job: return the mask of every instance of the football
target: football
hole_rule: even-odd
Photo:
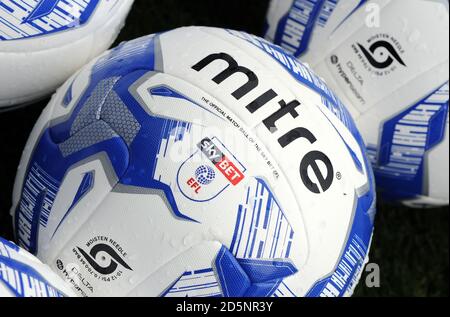
[[[103,52],[112,44],[119,32],[131,7],[133,0],[20,0],[5,0],[0,2],[0,112],[10,107],[32,102],[51,93],[76,71],[82,66]]]
[[[321,1],[313,2],[305,0],[289,1],[273,0],[269,10],[266,37],[305,62],[318,74],[347,106],[365,140],[382,199],[386,201],[401,202],[410,207],[431,207],[448,205],[449,201],[449,57],[449,6],[447,0],[419,0]]]
[[[1,238],[0,239],[0,298],[11,297],[63,297],[74,296],[68,285],[46,266],[36,258],[27,252],[21,249],[14,244]]]
[[[204,27],[188,27],[141,38],[125,43],[95,59],[65,83],[54,96],[37,123],[25,149],[16,179],[12,209],[16,235],[20,245],[36,255],[72,284],[78,296],[112,296],[191,297],[348,296],[352,294],[368,258],[376,203],[372,170],[361,137],[344,105],[311,70],[281,49],[260,38],[236,31]]]

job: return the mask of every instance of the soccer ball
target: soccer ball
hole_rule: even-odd
[[[361,138],[344,106],[310,70],[282,50],[263,40],[241,32],[203,27],[189,27],[138,39],[122,45],[91,62],[59,90],[43,113],[30,138],[22,159],[15,185],[13,213],[17,238],[22,246],[36,254],[63,277],[76,276],[75,290],[79,296],[246,296],[335,296],[350,295],[356,285],[368,254],[373,228],[375,205],[373,177]]]
[[[36,258],[27,252],[10,242],[0,238],[0,298],[7,297],[60,297],[75,296],[68,286],[47,266],[43,264]]]
[[[385,200],[402,202],[410,207],[429,207],[449,204],[449,123],[448,119],[449,93],[449,24],[448,1],[403,0],[387,1],[376,0],[368,1],[327,1],[314,4],[307,0],[287,1],[273,0],[269,12],[266,38],[272,40],[310,65],[349,108],[365,140],[381,194]]]
[[[6,0],[0,2],[0,111],[16,105],[32,102],[52,92],[83,65],[106,50],[113,42],[120,30],[131,7],[133,0],[85,0],[81,1],[71,0],[60,1],[56,0]]]

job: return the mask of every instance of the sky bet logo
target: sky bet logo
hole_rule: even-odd
[[[238,185],[245,177],[243,173],[220,149],[214,142],[214,141],[208,138],[204,138],[198,145],[199,149],[224,177],[234,186]],[[187,183],[194,191],[197,195],[202,188],[202,185],[210,185],[215,178],[215,172],[210,166],[200,166],[196,171],[196,179],[190,178]]]
[[[322,152],[311,150],[311,151],[301,158],[300,157],[299,171],[302,181],[309,191],[316,194],[327,191],[333,183],[334,177],[334,168],[328,156]],[[216,76],[212,78],[213,82],[219,85],[234,75],[239,74],[247,77],[247,82],[230,94],[238,101],[257,89],[259,85],[259,78],[253,71],[246,67],[239,65],[237,61],[231,56],[225,53],[218,53],[207,56],[191,68],[197,72],[201,72],[209,65],[218,61],[226,62],[229,66]],[[302,104],[296,100],[289,102],[282,99],[278,102],[280,109],[261,122],[272,134],[278,131],[277,125],[279,120],[287,116],[292,116],[294,119],[300,116],[297,110]],[[278,139],[278,142],[283,149],[295,142],[299,140],[305,141],[311,145],[315,144],[318,140],[312,132],[304,127],[296,127]],[[272,89],[265,91],[261,91],[260,95],[250,103],[246,105],[246,109],[252,114],[256,112],[275,99],[279,94]],[[219,160],[212,163],[234,184],[240,182],[241,178],[238,172],[233,173],[235,167],[230,164],[232,162],[223,161]],[[318,162],[321,162],[326,168],[325,174],[319,167]],[[313,171],[316,181],[313,181],[310,177],[309,169]],[[210,140],[204,140],[207,146]],[[204,153],[208,155],[207,149]]]
[[[236,166],[218,147],[211,139],[205,138],[197,145],[202,152],[211,162],[225,177],[232,185],[236,186],[244,179],[244,175]]]

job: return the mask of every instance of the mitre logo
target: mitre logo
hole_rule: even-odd
[[[214,53],[207,56],[194,65],[192,69],[198,73],[205,74],[212,76],[211,81],[220,86],[226,81],[239,74],[247,77],[247,82],[231,93],[231,96],[244,106],[249,114],[254,114],[274,100],[279,99],[278,104],[280,109],[277,110],[260,123],[272,134],[276,133],[281,119],[285,117],[290,116],[294,119],[298,118],[300,109],[303,106],[301,102],[297,100],[286,101],[287,99],[279,97],[279,93],[272,89],[264,90],[260,90],[260,79],[256,73],[248,67],[240,65],[234,57],[226,53]],[[314,150],[314,146],[318,140],[315,134],[304,126],[298,126],[279,138],[278,142],[282,149],[287,147],[299,140],[305,140],[310,144],[311,148],[310,152],[299,159],[299,170],[302,182],[308,190],[315,194],[320,194],[329,190],[333,184],[334,176],[334,168],[332,162],[326,154],[320,151]],[[228,65],[225,69],[217,74],[213,74],[205,68],[214,63],[223,65],[224,63]],[[228,172],[234,172],[236,168],[227,162],[227,161],[217,166],[221,169],[228,169],[225,173],[229,177]],[[252,93],[260,93],[259,97],[249,103],[242,101],[244,97]],[[210,144],[209,140],[203,140],[201,144],[200,148],[208,147]],[[236,182],[243,178],[234,173],[235,179],[229,181]],[[314,176],[312,180],[309,170],[313,171]],[[325,166],[324,170],[318,167],[320,165]]]

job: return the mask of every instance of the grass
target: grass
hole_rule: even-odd
[[[432,297],[449,296],[448,276],[449,264],[449,208],[445,208],[430,210],[417,210],[386,204],[379,204],[375,227],[375,233],[370,258],[370,263],[377,263],[380,267],[381,287],[377,289],[370,289],[365,286],[364,275],[355,294],[357,296],[399,296]]]
[[[381,272],[381,287],[376,289],[367,288],[364,284],[365,274],[354,296],[449,296],[448,276],[449,264],[449,207],[432,210],[416,210],[385,204],[379,204],[375,234],[371,254],[371,262],[379,264]],[[206,25],[244,30],[259,35],[263,28],[265,14],[268,4],[268,0],[164,0],[158,1],[136,0],[134,8],[130,15],[126,26],[120,36],[118,42],[157,32],[161,32],[177,27],[188,25]],[[0,142],[1,146],[0,165],[2,169],[0,180],[0,235],[12,240],[11,220],[8,213],[11,205],[12,188],[16,171],[25,143],[34,124],[48,101],[44,100],[29,107],[0,115]]]

